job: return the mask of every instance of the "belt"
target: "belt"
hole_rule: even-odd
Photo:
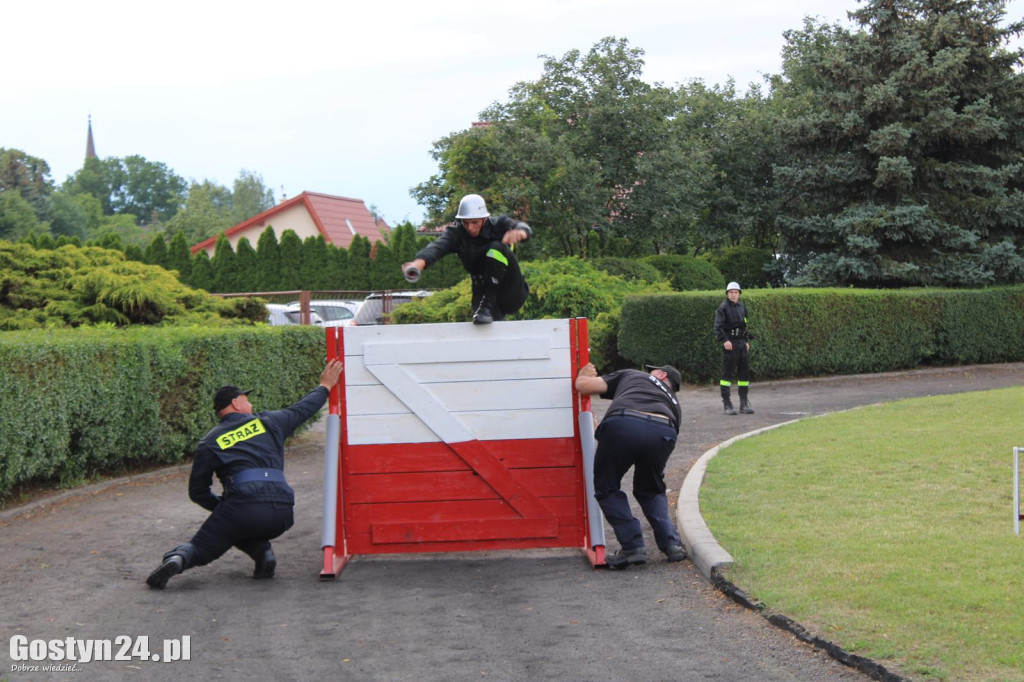
[[[278,469],[252,468],[241,471],[233,476],[230,485],[235,486],[245,483],[259,481],[287,482],[283,471]]]
[[[607,414],[606,417],[619,416],[627,416],[664,423],[669,426],[673,426],[673,422],[668,416],[651,414],[635,410],[623,408],[619,408]]]

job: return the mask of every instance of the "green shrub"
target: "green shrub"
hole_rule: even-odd
[[[715,250],[702,256],[718,270],[728,282],[734,281],[739,283],[744,289],[769,287],[773,284],[771,274],[764,268],[774,262],[774,257],[770,249],[762,249],[746,246],[733,246]]]
[[[326,353],[323,329],[294,326],[275,328],[264,326],[223,328],[197,327],[49,330],[0,333],[0,437],[0,501],[16,486],[30,481],[52,481],[68,486],[100,472],[119,472],[137,466],[182,461],[193,452],[196,441],[216,423],[210,400],[216,388],[226,383],[259,389],[252,399],[257,410],[278,409],[292,403],[316,385]]]
[[[667,281],[667,277],[659,270],[649,263],[635,259],[616,257],[604,257],[590,261],[594,267],[607,273],[628,280],[634,280],[651,283]]]
[[[0,331],[97,325],[194,325],[221,326],[235,324],[249,324],[264,319],[260,301],[225,302],[202,291],[182,284],[174,273],[157,266],[126,260],[122,252],[95,247],[80,247],[70,244],[54,249],[37,248],[26,242],[14,243],[0,241]]]
[[[672,288],[676,291],[715,290],[723,290],[726,283],[723,275],[709,262],[689,256],[674,254],[663,254],[644,258],[643,262],[650,264],[660,271],[671,284]]]
[[[752,339],[751,366],[755,380],[792,377],[885,372],[923,366],[1024,361],[1024,286],[981,290],[935,290],[780,289],[745,292],[742,297],[748,308]],[[715,311],[725,297],[719,292],[688,292],[668,295],[631,297],[623,304],[618,335],[620,355],[630,362],[670,362],[691,382],[717,381],[722,351],[712,334]]]

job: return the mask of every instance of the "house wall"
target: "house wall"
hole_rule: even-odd
[[[297,204],[282,211],[267,220],[229,236],[228,239],[234,249],[237,250],[237,244],[242,237],[246,237],[252,246],[256,248],[260,236],[269,224],[273,229],[279,242],[285,230],[292,229],[303,242],[308,237],[320,234],[309,211],[304,204]],[[215,242],[205,249],[210,257],[213,257],[215,250]]]

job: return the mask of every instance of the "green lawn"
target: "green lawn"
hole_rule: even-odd
[[[786,615],[849,651],[879,661],[896,672],[915,679],[1024,681],[1024,537],[1013,534],[1012,447],[1024,447],[1024,387],[902,401],[802,421],[734,444],[710,461],[700,496],[702,513],[715,536],[736,560],[724,576],[765,603],[769,611]]]

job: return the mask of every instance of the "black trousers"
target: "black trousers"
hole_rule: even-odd
[[[491,295],[499,309],[494,311],[494,320],[502,320],[504,316],[517,312],[528,298],[529,288],[523,276],[516,258],[512,250],[508,245],[496,241],[490,243],[487,249],[472,265],[470,271],[472,286],[472,309],[475,311],[484,295]]]
[[[623,550],[643,548],[644,542],[641,524],[632,514],[627,496],[621,489],[621,482],[628,469],[633,468],[633,495],[653,530],[657,546],[664,552],[671,545],[680,545],[681,541],[669,512],[664,475],[665,466],[676,444],[677,434],[674,428],[665,423],[626,415],[617,415],[604,418],[596,433],[598,441],[594,464],[595,497]]]
[[[232,547],[238,548],[256,561],[270,546],[270,540],[278,537],[294,525],[293,505],[289,503],[227,498],[222,500],[214,509],[191,540],[191,556],[185,558],[187,567],[205,565],[219,558]]]
[[[740,386],[749,386],[750,377],[749,354],[746,341],[741,339],[732,340],[733,347],[732,351],[723,349],[722,360],[722,386],[729,386],[733,381],[737,381]]]

